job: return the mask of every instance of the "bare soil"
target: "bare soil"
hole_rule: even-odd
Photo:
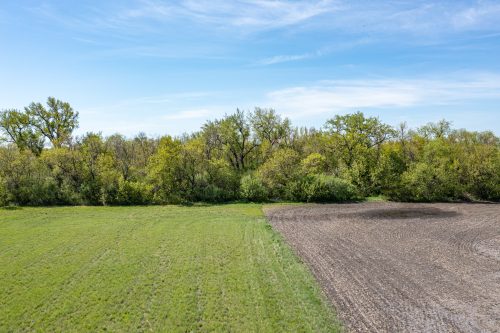
[[[309,265],[348,331],[357,332],[500,332],[500,204],[415,204],[374,202],[358,204],[337,204],[270,207],[265,212],[274,228],[280,232],[303,260]]]

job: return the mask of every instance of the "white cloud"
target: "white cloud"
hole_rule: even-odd
[[[337,43],[331,45],[327,47],[324,47],[313,52],[304,53],[300,54],[284,55],[278,55],[262,59],[256,62],[256,65],[265,66],[288,62],[298,61],[316,58],[324,56],[333,53],[347,50],[359,46],[374,43],[376,39],[370,38],[362,38],[358,39],[354,39],[347,42]]]
[[[273,28],[294,25],[325,13],[333,11],[335,8],[332,0],[295,1],[285,0],[274,0],[270,1],[258,0],[236,0],[231,1],[223,0],[186,0],[179,3],[180,11],[186,15],[218,25],[226,25],[243,27],[248,28]]]
[[[487,28],[496,25],[498,28],[500,13],[500,4],[496,3],[486,2],[480,1],[475,6],[471,6],[463,9],[454,14],[452,18],[452,23],[456,29],[470,29]]]
[[[261,60],[256,64],[267,66],[265,65],[270,65],[287,62],[303,60],[308,59],[314,57],[314,55],[310,53],[304,53],[306,54],[292,55],[280,55],[267,58]]]
[[[128,26],[130,22],[150,19],[166,23],[180,19],[188,19],[196,23],[207,24],[219,28],[237,27],[246,29],[257,30],[291,26],[308,20],[320,15],[333,11],[335,8],[333,0],[316,0],[302,1],[280,0],[184,0],[173,2],[161,0],[138,0],[133,7],[123,7],[115,13],[100,19],[106,21],[108,25],[113,26],[121,24]]]
[[[207,119],[213,119],[234,111],[238,106],[244,109],[250,109],[255,106],[272,107],[281,114],[290,117],[297,125],[317,121],[314,125],[335,114],[359,111],[380,116],[392,113],[392,124],[399,120],[411,120],[418,123],[420,110],[437,109],[436,114],[454,120],[456,111],[449,111],[445,114],[443,110],[464,110],[464,104],[473,109],[474,102],[478,102],[477,112],[484,111],[484,103],[494,104],[500,101],[500,74],[467,72],[441,78],[431,77],[416,79],[405,78],[337,80],[321,81],[308,85],[285,87],[254,98],[251,102],[224,98],[220,99],[218,93],[202,92],[190,92],[144,97],[126,100],[110,105],[87,109],[77,108],[81,114],[81,128],[77,133],[81,134],[88,130],[101,131],[106,135],[118,132],[130,135],[143,131],[153,135],[171,134],[175,135],[198,130]],[[466,122],[462,120],[461,127],[468,127]],[[495,118],[488,113],[490,119]],[[404,115],[399,119],[398,114]]]
[[[424,79],[412,80],[408,79],[366,80],[325,81],[312,85],[285,88],[268,93],[265,104],[276,109],[290,117],[295,118],[318,114],[377,108],[404,108],[429,105],[449,105],[468,100],[492,98],[496,99],[500,98],[500,76],[492,75],[475,75],[458,78],[451,78],[446,80],[434,79]]]
[[[415,1],[384,1],[310,0],[305,1],[283,0],[181,0],[177,1],[155,0],[134,0],[128,4],[105,3],[85,12],[74,13],[62,11],[58,6],[44,4],[30,9],[33,13],[74,29],[87,32],[95,32],[104,31],[124,35],[138,36],[142,33],[164,33],[167,26],[181,22],[192,27],[200,26],[204,29],[234,33],[248,33],[266,31],[270,29],[301,27],[306,26],[315,31],[330,31],[350,33],[399,34],[409,34],[439,37],[466,31],[500,32],[500,4],[496,1],[441,1],[437,2]]]

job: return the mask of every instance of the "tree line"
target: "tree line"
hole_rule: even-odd
[[[443,120],[410,130],[405,123],[395,128],[381,122],[378,118],[365,116],[362,112],[333,116],[321,129],[296,127],[273,110],[258,108],[251,112],[238,110],[219,119],[207,121],[198,132],[175,137],[167,136],[152,138],[140,133],[131,139],[119,134],[104,137],[98,132],[74,137],[73,132],[78,126],[78,115],[68,103],[49,97],[46,104],[32,103],[23,110],[9,109],[0,112],[0,130],[3,138],[0,147],[0,205],[129,205],[206,202],[287,200],[313,202],[335,202],[359,200],[368,196],[383,195],[392,200],[407,201],[500,200],[500,139],[491,132],[476,132],[452,128],[450,122]]]

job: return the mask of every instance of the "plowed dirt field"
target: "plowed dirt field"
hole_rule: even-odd
[[[415,204],[372,202],[374,203],[313,205],[270,207],[265,212],[274,228],[279,231],[302,259],[309,265],[348,331],[357,332],[500,332],[500,204]]]

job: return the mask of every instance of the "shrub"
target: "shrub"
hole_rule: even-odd
[[[374,168],[370,161],[361,156],[355,160],[349,168],[345,167],[341,170],[342,178],[355,186],[362,196],[367,196],[376,193],[375,181],[374,183],[372,169]]]
[[[357,193],[356,189],[352,184],[345,180],[332,176],[321,174],[308,177],[307,181],[304,184],[303,192],[305,197],[308,202],[340,202],[353,200],[357,198]]]
[[[59,186],[57,198],[58,204],[71,205],[81,205],[85,203],[85,202],[82,197],[82,194],[75,190],[73,184],[69,184],[68,180],[63,180]]]
[[[307,186],[308,182],[311,177],[305,177],[298,178],[290,181],[286,184],[283,195],[283,199],[294,201],[307,201],[307,196],[304,190]]]
[[[36,176],[27,179],[19,184],[19,187],[12,191],[15,197],[16,202],[22,205],[36,206],[45,205],[52,205],[57,204],[57,185],[52,178],[44,177],[37,177],[40,175],[34,175]]]
[[[322,155],[318,153],[311,153],[305,158],[300,162],[301,170],[302,174],[305,175],[321,174],[327,170],[327,163],[326,158]]]
[[[39,159],[29,151],[23,151],[13,150],[9,152],[9,158],[3,166],[3,170],[4,185],[7,189],[10,198],[13,203],[23,205],[52,205],[57,203],[57,192],[58,190],[57,183],[51,176],[47,166]]]
[[[397,197],[397,194],[401,187],[401,179],[402,175],[407,169],[409,164],[409,160],[405,158],[404,152],[401,147],[394,143],[392,143],[384,147],[378,165],[376,166],[372,176],[373,176],[374,181],[380,189],[380,194],[392,198]]]
[[[402,188],[398,195],[395,199],[406,201],[447,201],[461,198],[463,192],[455,174],[451,170],[442,167],[429,165],[425,163],[417,163],[402,175]]]
[[[150,203],[152,200],[152,186],[148,184],[141,182],[135,181],[131,181],[120,179],[116,199],[114,203],[118,204],[129,205],[142,205]]]
[[[298,166],[300,162],[300,157],[298,153],[291,149],[280,149],[273,153],[273,155],[258,169],[258,175],[268,190],[270,196],[277,198],[282,198],[286,196],[287,186],[290,182],[296,181],[299,176],[299,170]]]
[[[206,172],[203,173],[203,176],[197,179],[199,189],[200,187],[198,200],[210,202],[218,202],[234,200],[238,198],[240,185],[240,178],[237,172],[233,170],[228,162],[221,159],[211,159],[206,164]]]
[[[495,147],[484,145],[478,145],[469,149],[468,153],[464,154],[460,162],[461,179],[466,185],[466,191],[474,197],[484,200],[500,200],[500,150]]]
[[[262,182],[259,178],[249,174],[241,178],[241,182],[240,189],[240,194],[242,198],[247,200],[256,202],[260,202],[264,201],[268,199],[268,194],[266,189]]]
[[[4,206],[8,204],[9,198],[9,194],[5,183],[2,177],[0,175],[0,206]]]
[[[221,202],[228,201],[232,198],[230,194],[222,188],[218,187],[217,185],[211,184],[207,184],[207,185],[198,187],[192,201],[210,202],[213,203],[217,203]]]

